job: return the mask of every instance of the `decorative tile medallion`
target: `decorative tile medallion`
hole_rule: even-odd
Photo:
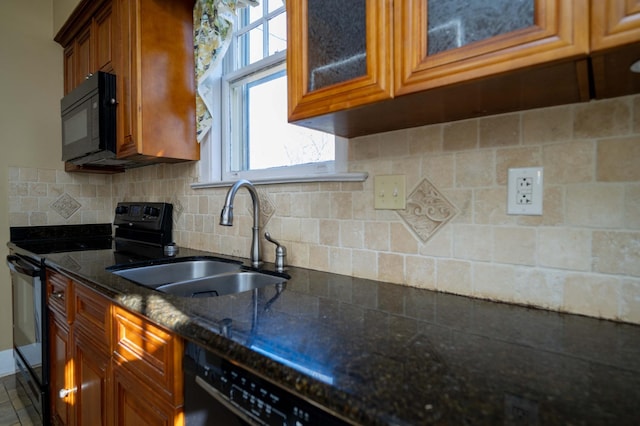
[[[174,193],[174,194],[169,202],[173,205],[172,219],[174,224],[177,224],[179,219],[182,214],[184,210],[184,208],[180,200],[178,199],[177,194]]]
[[[458,209],[439,192],[439,191],[431,182],[424,178],[408,196],[407,201],[406,209],[398,212],[408,226],[422,242],[426,242],[439,230],[458,213]]]
[[[260,204],[260,226],[263,230],[275,212],[275,206],[271,199],[266,191],[258,189],[258,193]],[[248,208],[249,214],[251,215],[253,214],[252,210],[253,208],[251,203]]]
[[[65,219],[69,219],[81,206],[81,204],[67,193],[63,193],[56,201],[51,204],[51,208],[57,213]]]

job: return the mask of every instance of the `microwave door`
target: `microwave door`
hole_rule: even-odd
[[[98,146],[93,146],[95,139],[92,134],[92,122],[94,114],[93,109],[97,108],[97,104],[91,97],[76,105],[71,109],[64,112],[62,123],[62,139],[63,143],[62,148],[62,160],[67,161],[81,156],[98,149]]]

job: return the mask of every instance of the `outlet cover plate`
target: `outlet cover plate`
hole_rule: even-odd
[[[405,175],[382,175],[374,177],[374,209],[403,210],[406,208],[406,180]]]
[[[511,168],[508,170],[507,207],[507,213],[511,215],[542,215],[543,205],[543,167],[530,167],[528,168]]]

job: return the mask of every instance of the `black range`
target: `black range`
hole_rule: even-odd
[[[251,292],[214,298],[192,299],[177,298],[137,285],[104,270],[116,262],[112,250],[88,250],[42,254],[47,266],[57,268],[95,288],[122,305],[235,362],[302,397],[340,414],[358,424],[636,424],[640,416],[640,326],[636,326],[474,299],[294,267],[287,271],[291,278],[280,295],[268,288],[257,296]],[[180,256],[209,256],[213,253],[181,248]]]

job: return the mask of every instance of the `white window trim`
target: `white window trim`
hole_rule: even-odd
[[[234,173],[223,173],[223,155],[227,155],[226,148],[223,143],[223,132],[229,132],[228,118],[220,103],[216,103],[218,111],[213,111],[214,123],[208,134],[200,143],[200,154],[198,182],[191,184],[191,189],[199,189],[231,186],[236,181],[242,178],[250,180],[253,184],[274,184],[320,182],[363,182],[369,177],[367,172],[348,172],[348,139],[335,135],[335,161],[322,163],[275,168]],[[237,73],[229,74],[222,79],[222,66],[214,74],[215,83],[212,87],[212,95],[220,100],[228,95],[228,83],[237,77]],[[281,62],[286,52],[282,52],[253,65],[256,69]]]

